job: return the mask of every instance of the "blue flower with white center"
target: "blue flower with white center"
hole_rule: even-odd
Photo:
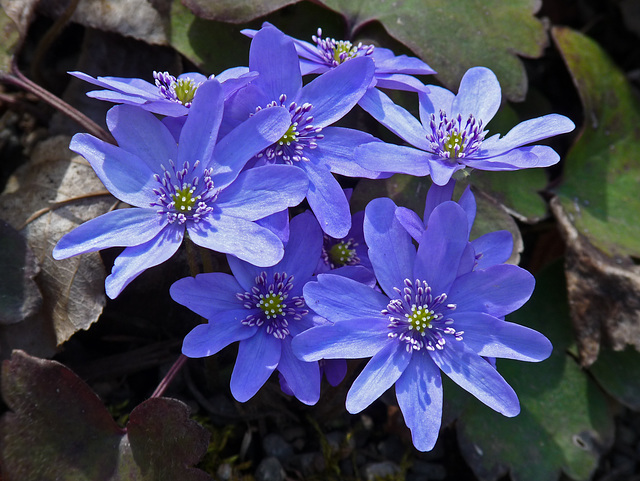
[[[424,62],[418,58],[404,55],[396,56],[391,50],[361,43],[355,44],[347,40],[337,40],[333,38],[322,36],[322,29],[318,28],[317,35],[312,35],[313,43],[293,38],[296,51],[299,56],[300,68],[302,75],[315,74],[322,74],[340,66],[355,58],[367,57],[375,62],[374,81],[369,88],[381,88],[419,92],[427,92],[428,88],[423,83],[416,79],[413,75],[431,75],[437,73]],[[241,33],[252,38],[256,35],[257,30],[245,29]],[[276,28],[266,21],[262,26]]]
[[[61,238],[53,251],[54,258],[61,259],[110,247],[126,247],[116,260],[110,276],[106,280],[106,294],[113,299],[141,272],[170,258],[179,247],[186,232],[195,244],[220,252],[231,254],[259,266],[270,266],[281,260],[284,246],[278,237],[255,221],[298,204],[304,197],[308,184],[305,173],[297,167],[281,165],[266,166],[241,172],[247,161],[284,134],[289,126],[289,115],[285,108],[268,109],[255,115],[218,141],[218,135],[223,109],[223,89],[216,79],[204,82],[198,89],[177,144],[168,128],[150,112],[127,105],[114,106],[107,114],[107,124],[119,146],[110,145],[88,134],[77,134],[73,138],[69,148],[86,158],[108,190],[118,199],[135,207],[110,212],[83,224]]]
[[[476,67],[467,71],[461,81],[457,96],[444,88],[429,85],[429,93],[419,93],[419,107],[420,121],[380,91],[370,90],[358,104],[383,125],[415,148],[383,143],[372,143],[360,147],[355,158],[362,167],[372,170],[386,169],[390,172],[403,173],[419,176],[431,175],[433,182],[439,185],[446,185],[453,173],[466,167],[482,170],[498,171],[550,166],[559,162],[559,156],[551,147],[540,145],[527,145],[550,137],[572,131],[575,127],[573,122],[563,115],[551,114],[525,121],[517,125],[503,137],[497,134],[487,138],[486,126],[496,113],[502,100],[500,86],[494,73],[487,68]]]
[[[88,91],[87,96],[97,99],[115,103],[137,106],[151,112],[172,117],[179,117],[187,115],[198,87],[207,80],[215,78],[222,84],[224,97],[227,98],[255,78],[256,73],[250,73],[248,67],[237,67],[226,70],[216,76],[212,75],[208,77],[196,72],[185,73],[176,77],[166,72],[153,72],[154,84],[138,78],[106,77],[100,77],[94,78],[82,72],[68,72],[73,76],[107,90]]]
[[[534,287],[534,278],[525,270],[513,265],[494,265],[484,269],[468,270],[459,268],[473,263],[474,252],[468,248],[467,214],[457,203],[448,200],[434,208],[417,251],[410,236],[396,218],[396,206],[389,198],[371,201],[365,211],[364,232],[372,265],[382,292],[351,279],[330,274],[319,274],[316,282],[307,283],[303,291],[304,299],[311,309],[333,323],[312,328],[294,337],[293,352],[303,360],[371,358],[348,391],[346,409],[353,414],[362,411],[394,384],[398,403],[417,449],[424,451],[432,449],[438,437],[442,412],[442,372],[491,408],[507,416],[519,414],[519,403],[515,393],[498,372],[484,357],[516,359],[537,362],[548,357],[553,349],[548,339],[536,331],[503,320],[504,316],[519,308],[529,299]]]
[[[357,130],[329,126],[345,115],[353,108],[372,82],[374,70],[373,60],[366,58],[355,58],[321,75],[303,87],[298,58],[293,40],[272,26],[265,26],[255,34],[251,44],[249,62],[250,70],[259,74],[255,81],[231,97],[225,106],[223,129],[227,131],[257,112],[280,106],[286,107],[290,114],[290,127],[284,135],[261,153],[253,165],[273,163],[293,164],[304,170],[309,180],[309,189],[306,197],[324,232],[335,238],[342,238],[348,233],[351,223],[349,206],[342,189],[332,173],[356,177],[376,178],[381,174],[361,168],[354,160],[353,154],[358,145],[376,140],[371,135]]]
[[[291,234],[281,261],[270,268],[260,268],[228,255],[232,275],[217,272],[201,274],[193,278],[184,278],[173,284],[169,292],[174,300],[207,319],[208,323],[197,326],[185,337],[182,350],[186,356],[196,358],[210,356],[232,343],[239,341],[238,355],[231,379],[231,392],[237,400],[243,402],[253,397],[276,369],[281,376],[288,392],[292,392],[302,403],[311,404],[318,402],[320,391],[320,371],[318,362],[303,362],[294,356],[291,349],[291,338],[307,329],[327,321],[309,311],[302,295],[303,286],[312,279],[313,271],[320,256],[322,233],[314,216],[307,212],[294,217],[291,222]]]

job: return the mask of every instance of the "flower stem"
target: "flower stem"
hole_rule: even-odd
[[[150,397],[152,398],[161,397],[174,378],[183,366],[188,358],[184,354],[180,354],[180,355],[176,361],[171,367],[167,373],[163,378],[154,391]]]

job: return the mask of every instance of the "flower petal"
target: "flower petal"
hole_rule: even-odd
[[[516,416],[520,411],[519,401],[515,392],[491,364],[464,346],[464,341],[451,341],[446,344],[443,350],[428,351],[434,361],[447,376],[482,402],[491,408],[508,417]]]
[[[245,219],[223,215],[210,216],[198,224],[191,224],[187,227],[190,237],[197,245],[219,252],[234,255],[240,259],[259,267],[271,266],[280,261],[284,252],[282,243],[278,237],[267,229]]]
[[[244,309],[243,302],[236,297],[236,293],[244,293],[245,289],[240,286],[233,276],[219,272],[199,274],[195,277],[187,277],[174,282],[170,288],[170,294],[173,300],[209,320],[214,316],[228,310]]]
[[[379,397],[397,381],[410,362],[412,355],[404,348],[404,344],[396,341],[389,341],[386,346],[374,355],[354,382],[347,395],[346,402],[346,408],[351,414],[355,414],[363,410]]]
[[[510,231],[503,230],[488,233],[476,239],[471,242],[475,251],[476,256],[481,255],[478,259],[476,269],[485,269],[493,265],[503,264],[510,258],[513,251],[513,236]]]
[[[498,318],[502,317],[514,311],[523,305],[530,297],[534,289],[535,279],[529,272],[517,266],[501,264],[489,267],[484,270],[477,270],[456,279],[449,292],[448,301],[457,305],[456,312],[484,312]]]
[[[254,221],[297,205],[304,199],[308,189],[308,183],[307,174],[298,167],[286,165],[265,165],[267,166],[253,168],[241,173],[234,182],[220,192],[216,202],[225,215],[242,218],[250,221]]]
[[[451,201],[456,181],[452,179],[444,185],[432,184],[427,192],[427,196],[423,216],[425,226],[427,225],[430,215],[437,206],[447,201]]]
[[[387,73],[401,73],[411,75],[429,75],[437,73],[418,57],[412,57],[405,55],[396,56],[391,50],[379,47],[376,47],[371,55],[376,64],[376,74]]]
[[[438,115],[440,111],[446,112],[451,112],[451,106],[455,97],[455,94],[447,89],[433,85],[427,85],[428,91],[427,93],[419,92],[419,112],[420,120],[425,129],[429,129],[432,114]]]
[[[358,103],[361,107],[392,132],[410,144],[425,151],[430,149],[430,143],[426,138],[426,134],[425,130],[418,120],[405,109],[397,105],[385,94],[377,89],[374,88],[367,91]]]
[[[98,139],[88,134],[77,134],[72,138],[69,149],[83,156],[90,164],[107,189],[118,199],[131,205],[142,207],[147,207],[157,200],[157,196],[153,191],[158,182],[153,178],[154,173],[142,160],[120,148]]]
[[[413,444],[420,451],[429,451],[434,447],[439,434],[442,416],[443,394],[441,377],[439,369],[428,355],[415,354],[395,385],[396,395],[400,409],[407,425],[411,431]]]
[[[435,155],[410,147],[378,142],[364,143],[356,149],[354,158],[357,164],[370,171],[384,172],[403,173],[413,175],[419,177],[429,175],[431,171],[431,163],[437,158]]]
[[[498,358],[506,358],[532,362],[538,362],[548,358],[552,351],[553,347],[548,339],[539,332],[521,325],[501,320],[487,314],[470,312],[455,314],[455,311],[452,316],[455,320],[453,325],[457,331],[464,331],[463,341],[467,347],[480,356]]]
[[[144,244],[126,248],[115,260],[112,272],[105,280],[106,293],[111,299],[115,299],[130,282],[147,269],[160,264],[170,258],[178,250],[184,235],[184,229],[177,226],[168,226],[155,237]]]
[[[302,293],[302,282],[306,282],[312,275],[320,257],[321,253],[323,238],[322,232],[315,218],[309,211],[297,215],[290,221],[290,237],[285,247],[285,252],[283,258],[276,266],[267,269],[267,274],[272,274],[276,272],[285,272],[289,275],[294,276],[295,289]],[[292,295],[300,295],[294,294],[291,290]]]
[[[545,167],[553,165],[559,162],[560,158],[556,151],[547,146],[537,145],[517,148],[500,155],[491,158],[483,159],[470,159],[465,162],[468,166],[479,170],[500,171],[509,171],[527,168]]]
[[[63,259],[80,254],[92,252],[111,247],[124,247],[140,245],[154,238],[167,224],[166,216],[160,217],[154,209],[131,208],[112,211],[84,223],[62,237],[53,250],[52,254],[55,260]]]
[[[320,396],[320,370],[317,362],[308,362],[302,361],[295,357],[292,351],[290,338],[287,338],[282,341],[282,347],[280,360],[278,364],[278,370],[282,375],[296,398],[305,404],[310,405],[316,404]]]
[[[308,282],[304,288],[304,296],[308,306],[320,315],[334,322],[363,317],[372,318],[381,317],[381,311],[386,308],[389,299],[378,291],[366,285],[349,278],[333,274],[319,274],[316,282]]]
[[[404,207],[398,207],[395,213],[396,217],[400,223],[411,236],[414,240],[419,241],[426,230],[422,220],[414,211]]]
[[[416,252],[410,236],[396,218],[395,213],[397,206],[390,198],[379,198],[371,201],[365,209],[364,232],[366,242],[369,248],[369,257],[379,283],[385,293],[390,297],[396,297],[394,287],[400,288],[404,287],[404,279],[413,277],[413,269]]]
[[[255,395],[264,384],[278,365],[281,355],[281,349],[282,341],[266,333],[265,329],[261,329],[254,336],[240,342],[236,361],[230,383],[231,392],[235,399],[241,402],[245,402]]]
[[[468,70],[464,75],[461,81],[457,95],[453,101],[449,117],[453,118],[460,114],[465,121],[471,114],[479,121],[481,120],[485,126],[494,116],[501,104],[502,98],[500,85],[496,76],[490,69],[483,67],[475,67]]]
[[[258,327],[254,326],[252,327],[244,325],[234,319],[221,322],[218,318],[216,322],[198,325],[184,337],[182,352],[185,356],[192,358],[199,358],[213,355],[234,342],[246,339],[255,335]]]
[[[329,127],[322,130],[324,137],[319,143],[313,154],[320,162],[330,166],[331,172],[350,177],[379,178],[380,173],[376,171],[371,171],[360,166],[355,160],[355,156],[356,148],[360,145],[379,140],[367,133],[352,129],[337,127]]]
[[[298,98],[298,104],[309,103],[314,107],[310,112],[313,117],[313,126],[318,127],[324,127],[333,123],[340,119],[345,115],[356,105],[371,83],[374,72],[374,64],[371,59],[364,57],[352,59],[321,75],[302,88]]]
[[[317,162],[309,153],[310,162],[305,162],[303,166],[309,180],[309,187],[307,193],[307,200],[325,234],[338,239],[345,237],[351,228],[351,218],[350,209],[342,188],[329,169],[328,165]]]
[[[396,90],[400,90],[414,92],[428,92],[429,88],[413,76],[399,73],[391,73],[387,74],[383,73],[378,73],[376,67],[376,73],[375,77],[376,83],[376,88],[380,88]]]

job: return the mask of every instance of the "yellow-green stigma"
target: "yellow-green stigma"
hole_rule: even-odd
[[[186,78],[178,79],[175,84],[175,93],[176,97],[183,105],[187,105],[192,102],[198,87],[192,79]]]
[[[462,134],[456,130],[452,130],[447,138],[444,143],[444,151],[448,153],[448,157],[451,159],[455,159],[462,156],[464,152],[464,147],[463,143],[464,139]]]
[[[355,251],[348,246],[344,241],[342,241],[332,246],[328,253],[331,263],[338,267],[346,265],[351,261],[355,253]]]
[[[411,314],[405,314],[409,322],[409,330],[414,330],[421,333],[423,335],[425,335],[425,330],[431,328],[431,322],[435,316],[434,311],[427,308],[427,306],[422,306],[418,307],[414,304],[411,308]]]
[[[265,314],[268,319],[275,317],[279,315],[283,315],[283,299],[281,295],[273,293],[268,294],[260,297],[260,302],[259,300],[258,306]]]
[[[178,213],[186,213],[192,211],[193,207],[196,203],[199,200],[200,196],[192,197],[196,187],[187,186],[182,189],[176,190],[176,193],[172,197],[174,204],[175,211]]]
[[[354,46],[351,42],[347,41],[337,41],[334,47],[334,51],[333,56],[336,63],[340,64],[349,59],[357,56],[358,51],[358,47]]]
[[[299,134],[297,128],[298,123],[294,121],[282,137],[278,142],[279,145],[289,145],[294,142],[298,141]]]

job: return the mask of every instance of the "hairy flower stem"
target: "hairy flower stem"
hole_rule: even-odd
[[[110,134],[88,117],[58,97],[26,77],[19,70],[14,61],[11,68],[11,73],[6,73],[0,72],[0,82],[7,84],[13,85],[33,94],[73,120],[85,129],[89,133],[104,141],[116,145],[114,138]]]

